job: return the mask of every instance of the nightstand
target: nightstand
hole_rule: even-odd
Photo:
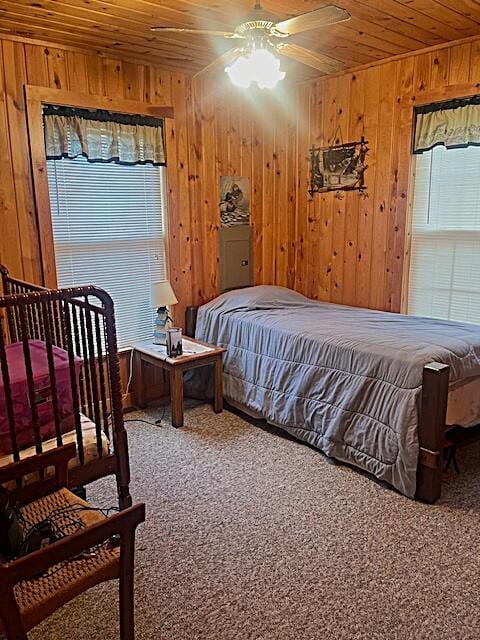
[[[134,374],[136,390],[136,404],[141,408],[145,408],[145,397],[143,368],[145,363],[164,370],[169,374],[170,386],[172,422],[174,427],[182,427],[184,423],[183,378],[184,371],[210,365],[214,366],[214,396],[213,407],[216,414],[223,411],[222,360],[225,349],[190,338],[183,338],[182,342],[183,350],[183,355],[175,358],[167,357],[166,347],[162,345],[156,345],[151,342],[142,342],[134,345]]]

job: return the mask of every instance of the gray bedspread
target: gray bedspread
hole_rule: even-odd
[[[357,466],[390,483],[406,496],[414,497],[418,452],[417,430],[423,366],[433,360],[451,366],[450,381],[480,375],[480,326],[436,320],[317,302],[282,287],[260,286],[224,294],[199,309],[196,337],[227,348],[224,363],[224,392],[226,399],[242,406],[337,459]]]

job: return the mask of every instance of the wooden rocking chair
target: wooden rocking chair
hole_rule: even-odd
[[[75,444],[69,444],[0,468],[0,486],[33,473],[39,474],[40,480],[11,491],[12,498],[21,505],[22,516],[31,524],[43,521],[55,512],[74,514],[77,521],[75,531],[39,550],[0,565],[0,638],[3,633],[7,640],[27,640],[27,632],[63,605],[81,593],[103,581],[119,578],[120,604],[120,640],[134,640],[133,588],[135,529],[145,518],[145,505],[141,504],[126,509],[110,517],[105,517],[67,489],[68,463],[76,454]],[[55,476],[46,478],[45,469],[54,467]],[[118,544],[112,543],[112,536],[116,536]]]

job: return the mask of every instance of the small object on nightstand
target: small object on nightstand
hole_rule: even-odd
[[[172,328],[167,329],[166,334],[166,347],[167,355],[174,358],[182,355],[182,332],[181,328]]]
[[[176,427],[182,427],[184,410],[183,403],[183,372],[189,370],[209,365],[214,367],[214,391],[213,408],[216,413],[220,413],[223,409],[222,370],[223,370],[222,359],[225,349],[190,338],[182,338],[182,355],[177,357],[170,357],[165,346],[157,346],[145,341],[134,344],[134,363],[135,371],[134,376],[136,391],[136,403],[139,408],[146,407],[143,370],[144,363],[166,371],[169,375],[172,413],[172,424]]]
[[[172,320],[169,314],[168,307],[177,303],[178,301],[170,284],[167,280],[154,283],[151,288],[151,298],[152,306],[157,308],[157,315],[154,323],[153,344],[166,345],[166,330],[171,326]]]

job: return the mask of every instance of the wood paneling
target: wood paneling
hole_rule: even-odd
[[[181,301],[177,308],[178,319],[182,318],[184,306],[193,301],[190,248],[183,235],[190,233],[190,210],[186,158],[188,151],[188,135],[185,116],[190,84],[190,80],[181,73],[164,70],[67,50],[0,39],[0,262],[6,265],[14,276],[40,283],[44,281],[41,236],[52,232],[43,210],[37,213],[36,206],[42,208],[42,201],[35,202],[29,149],[24,87],[28,85],[88,94],[102,106],[112,102],[112,108],[127,108],[139,101],[145,103],[144,111],[159,114],[158,106],[168,105],[176,107],[176,119],[168,125],[170,159],[168,165],[170,192],[169,223],[172,237],[171,258],[173,284]],[[123,353],[121,359],[122,381],[125,389],[129,370],[129,354]],[[162,376],[156,375],[149,380],[154,392],[166,388]],[[38,137],[33,141],[37,148],[43,144],[43,139]],[[51,267],[53,261],[44,261]]]
[[[46,229],[38,229],[32,185],[24,91],[25,84],[69,91],[81,91],[112,102],[121,98],[159,105],[178,106],[178,125],[185,130],[184,118],[187,90],[187,80],[182,73],[155,70],[139,65],[132,66],[119,60],[101,59],[97,56],[82,54],[52,47],[41,47],[2,39],[0,44],[2,67],[0,71],[0,144],[2,148],[2,173],[1,188],[2,230],[0,244],[0,260],[6,264],[13,274],[37,282],[42,282],[41,244],[38,239]],[[187,150],[186,134],[176,136],[177,120],[169,126],[169,134],[173,139],[170,148],[172,156],[168,172],[175,178],[182,170],[177,161]],[[183,264],[181,276],[174,270],[181,297],[188,303],[191,287],[190,260],[186,259]],[[177,236],[177,229],[184,223],[177,217],[181,214],[172,206],[170,222],[173,236]],[[189,216],[189,202],[181,215]],[[175,192],[172,197],[175,203],[179,195]],[[37,219],[42,221],[42,211]]]
[[[210,196],[217,193],[219,176],[231,172],[250,176],[252,191],[252,220],[254,227],[255,282],[291,286],[311,297],[334,302],[394,311],[400,311],[406,249],[405,245],[410,159],[409,150],[411,123],[402,121],[412,110],[415,99],[442,100],[470,93],[480,77],[480,39],[387,61],[351,72],[279,89],[275,94],[257,93],[252,105],[244,94],[216,81],[195,84],[196,148],[192,156],[198,157],[198,200],[203,210],[197,221],[193,253],[195,294],[199,300],[209,300],[218,290],[216,262],[218,258],[216,238],[218,217]],[[308,150],[311,144],[358,140],[362,134],[368,139],[370,150],[366,176],[369,197],[363,198],[357,193],[346,193],[339,198],[333,193],[317,194],[311,200],[308,195]],[[208,247],[208,256],[202,249]]]
[[[181,321],[185,305],[203,302],[218,294],[219,176],[244,175],[250,178],[251,188],[255,282],[288,285],[319,299],[391,310],[400,309],[404,255],[409,156],[402,130],[402,105],[419,95],[451,96],[480,78],[480,40],[445,47],[294,86],[282,82],[277,91],[249,93],[233,88],[225,77],[214,80],[191,80],[187,74],[69,49],[3,40],[0,44],[0,209],[1,216],[0,259],[18,276],[40,282],[42,277],[37,222],[33,196],[23,90],[25,84],[75,91],[112,100],[131,100],[174,107],[176,117],[168,126],[169,227],[171,278],[181,303],[177,308],[177,320]],[[371,146],[367,175],[368,199],[351,192],[339,200],[332,192],[307,199],[309,145],[357,139],[364,133]],[[370,4],[362,0],[363,12]]]
[[[144,103],[143,111],[157,113],[160,106],[173,106],[175,119],[167,121],[169,250],[170,276],[180,302],[176,307],[176,321],[182,322],[184,306],[209,299],[218,293],[218,271],[219,175],[247,175],[252,180],[255,232],[255,276],[257,282],[274,281],[276,268],[275,246],[280,233],[282,269],[289,270],[288,283],[293,284],[293,214],[287,221],[283,215],[284,204],[292,214],[295,203],[294,185],[295,167],[295,123],[286,87],[271,95],[260,93],[255,101],[243,92],[232,88],[227,79],[192,84],[190,76],[153,66],[133,65],[125,60],[104,58],[52,46],[42,46],[0,39],[0,210],[1,214],[0,261],[6,264],[13,275],[37,282],[43,282],[41,234],[50,233],[43,210],[35,211],[29,152],[24,86],[40,87],[89,95],[89,106],[135,107],[135,101]],[[37,136],[36,146],[44,144]]]
[[[411,114],[414,102],[419,100],[436,101],[470,94],[480,90],[480,71],[479,40],[388,62],[358,71],[307,83],[298,88],[298,107],[297,114],[299,181],[296,208],[295,288],[312,297],[324,300],[394,311],[400,311],[405,259],[405,245],[410,158]],[[368,167],[365,176],[369,196],[365,199],[355,192],[347,193],[339,201],[334,193],[318,194],[310,201],[306,192],[307,164],[305,160],[310,143],[324,144],[340,137],[345,141],[353,141],[364,135],[369,141]]]
[[[294,254],[293,250],[294,226],[296,154],[296,133],[292,97],[295,91],[282,87],[272,94],[258,91],[254,96],[233,88],[228,80],[194,81],[192,89],[192,112],[189,118],[189,176],[191,199],[191,221],[194,300],[207,301],[218,293],[219,283],[218,259],[219,199],[219,180],[221,175],[246,176],[251,180],[251,217],[254,241],[254,277],[256,283],[272,283],[276,281],[276,273],[281,271],[280,282],[293,285]]]
[[[220,53],[230,48],[231,41],[216,37],[212,38],[151,32],[152,25],[231,30],[252,10],[254,0],[164,0],[160,3],[153,0],[40,0],[0,0],[0,32],[97,50],[110,58],[129,56],[135,63],[142,63],[147,59],[166,68],[197,71],[204,67]],[[472,0],[340,0],[335,0],[335,4],[348,10],[352,17],[349,21],[319,29],[296,36],[294,42],[342,61],[348,68],[450,41],[480,34],[480,4]],[[264,8],[277,16],[280,20],[319,8],[325,3],[320,0],[263,0]],[[66,55],[58,51],[49,61],[49,72],[57,73],[59,84],[77,75],[79,83],[85,82],[85,71],[80,60],[74,63],[72,76],[71,57],[66,67],[63,59]],[[317,77],[319,73],[311,68],[284,60],[284,65],[298,79]],[[115,90],[115,68],[108,74],[110,91]],[[141,91],[134,65],[130,69],[135,79],[132,91]]]

